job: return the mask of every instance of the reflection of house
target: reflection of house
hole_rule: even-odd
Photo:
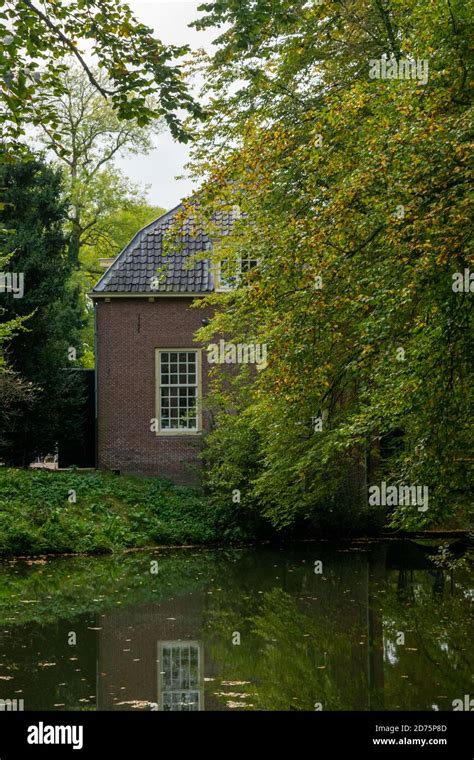
[[[299,547],[295,554],[270,549],[242,552],[236,575],[214,565],[206,574],[223,594],[203,590],[185,593],[162,601],[117,608],[98,618],[97,709],[186,711],[254,708],[259,709],[294,709],[295,700],[307,710],[320,701],[325,709],[429,709],[435,697],[444,710],[457,693],[464,694],[467,669],[460,668],[443,687],[447,696],[438,699],[440,670],[423,652],[431,645],[442,662],[449,663],[457,642],[450,643],[451,651],[440,647],[436,604],[431,604],[431,589],[438,592],[440,569],[434,572],[425,547],[394,541],[366,546],[365,553],[348,548],[335,550],[319,545]],[[243,631],[241,646],[233,646],[230,620],[250,618],[251,627]],[[326,570],[324,575],[315,575],[313,568],[315,546]],[[420,601],[428,604],[428,631],[419,624],[424,612]],[[410,688],[404,693],[400,678],[409,679]],[[407,636],[406,644],[397,640],[400,632]],[[250,696],[250,702],[239,697],[244,692]],[[415,585],[422,594],[419,600],[415,595]]]
[[[100,618],[98,638],[98,710],[128,710],[133,709],[175,711],[195,711],[204,709],[204,676],[215,677],[217,669],[209,656],[204,657],[203,635],[206,624],[206,594],[197,592],[153,604],[148,604],[113,610]],[[214,702],[211,694],[205,709],[222,709],[224,705]]]

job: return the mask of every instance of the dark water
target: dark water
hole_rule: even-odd
[[[102,558],[68,558],[4,563],[0,569],[0,699],[24,699],[24,710],[227,710],[453,710],[453,700],[474,696],[472,635],[474,587],[473,558],[459,553],[433,561],[437,549],[413,542],[390,541],[344,545],[306,543],[288,547],[267,547],[212,551],[190,549],[166,550]]]

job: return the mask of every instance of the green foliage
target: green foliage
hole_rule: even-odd
[[[24,319],[17,318],[6,321],[4,317],[5,313],[3,305],[0,308],[0,374],[1,382],[9,382],[5,373],[6,368],[3,347],[4,343],[17,331],[21,328]],[[5,252],[4,243],[11,231],[2,224],[0,224],[0,272],[4,273],[13,254]],[[0,214],[5,208],[6,202],[3,197],[4,193],[4,189],[0,187]],[[5,158],[4,152],[0,150],[0,167]]]
[[[110,168],[98,176],[101,187],[93,190],[94,196],[87,211],[90,215],[94,214],[95,226],[83,240],[80,258],[81,268],[89,278],[90,286],[94,285],[104,271],[98,264],[100,258],[115,257],[131,240],[139,230],[156,219],[164,213],[166,209],[151,205],[147,200],[144,189],[135,184],[116,169]],[[87,200],[87,194],[82,197]],[[87,202],[83,205],[87,208]]]
[[[61,76],[61,90],[57,93],[52,93],[45,89],[42,96],[47,99],[49,108],[55,112],[55,118],[58,124],[57,130],[53,133],[48,124],[38,119],[37,132],[43,145],[70,168],[71,174],[84,173],[91,177],[118,154],[147,153],[152,147],[152,136],[162,131],[163,126],[161,121],[155,121],[145,127],[133,119],[125,120],[120,118],[110,101],[103,98],[89,78],[86,71],[72,59],[68,61],[69,67]],[[104,72],[99,69],[92,69],[93,76],[101,86],[106,87],[110,82]]]
[[[27,466],[35,455],[52,453],[60,430],[67,425],[71,435],[75,435],[74,410],[78,409],[83,391],[63,369],[68,363],[68,347],[77,345],[82,322],[77,290],[70,286],[71,265],[68,259],[64,234],[65,206],[62,196],[62,179],[60,173],[38,160],[31,158],[20,162],[4,163],[0,168],[0,184],[4,189],[5,206],[0,212],[0,224],[8,233],[2,237],[3,248],[9,256],[8,270],[23,276],[24,293],[18,298],[7,292],[1,295],[5,320],[23,320],[22,329],[11,335],[5,347],[10,367],[25,383],[34,385],[34,396],[19,397],[2,416],[2,428],[0,436],[3,440],[1,455],[6,461]]]
[[[253,3],[251,7],[230,1],[205,4],[209,15],[196,25],[227,24],[214,57],[205,63],[206,91],[212,95],[212,110],[194,154],[195,174],[209,178],[199,199],[205,221],[216,211],[239,206],[242,213],[231,235],[217,241],[213,258],[235,261],[250,254],[260,262],[236,290],[206,300],[217,307],[216,315],[198,335],[205,342],[224,334],[228,341],[267,344],[269,366],[242,382],[242,371],[230,383],[215,379],[213,394],[219,409],[208,455],[220,490],[244,479],[246,496],[279,526],[307,519],[338,525],[344,513],[349,521],[367,512],[367,484],[381,482],[429,486],[429,509],[422,513],[412,506],[398,507],[387,516],[393,526],[409,528],[465,523],[472,498],[473,309],[472,293],[453,292],[453,274],[472,268],[469,145],[472,115],[469,79],[472,63],[467,51],[470,12],[463,2],[395,0],[389,7],[379,2]],[[369,76],[370,61],[384,56],[429,62],[429,78],[374,79]],[[312,418],[323,418],[322,430],[314,433]],[[384,446],[399,431],[399,447]],[[367,518],[381,521],[385,510],[377,510]],[[242,419],[231,418],[235,409]]]
[[[71,62],[69,70],[61,75],[61,92],[51,94],[46,88],[43,94],[58,123],[57,130],[52,130],[48,121],[44,122],[39,118],[37,131],[41,143],[61,168],[63,176],[63,194],[67,204],[67,219],[65,225],[69,257],[74,269],[72,283],[79,291],[82,311],[86,325],[81,335],[80,364],[85,367],[94,367],[94,328],[93,307],[87,295],[104,271],[98,259],[116,256],[140,228],[161,214],[163,210],[148,203],[143,189],[129,180],[113,164],[120,155],[145,154],[153,148],[153,136],[161,131],[162,124],[159,120],[147,126],[140,125],[137,119],[122,120],[111,102],[102,97],[81,67]],[[105,87],[109,80],[100,70],[93,69],[94,78]]]
[[[45,96],[45,91],[56,96],[64,91],[62,76],[69,70],[71,54],[86,72],[90,82],[101,96],[109,99],[121,119],[135,119],[144,126],[157,118],[164,117],[173,135],[183,141],[189,137],[182,125],[180,111],[198,115],[201,111],[189,94],[176,62],[187,52],[187,47],[167,46],[153,37],[153,31],[134,17],[127,3],[115,0],[78,0],[50,2],[45,12],[40,4],[26,0],[1,0],[0,5],[0,76],[3,81],[0,93],[0,119],[3,137],[11,140],[23,135],[27,122],[48,124],[52,134],[59,134],[61,125],[56,112]],[[91,48],[101,70],[106,73],[108,82],[104,85],[89,67],[83,54],[84,46]]]
[[[98,261],[102,258],[115,257],[130,241],[138,231],[164,213],[164,209],[149,204],[142,188],[136,185],[115,168],[110,167],[97,175],[94,182],[81,184],[75,187],[81,198],[82,218],[87,231],[80,240],[79,268],[74,275],[74,281],[79,283],[84,294],[90,291],[105,271]]]
[[[51,472],[35,470],[26,471],[0,468],[0,554],[27,554],[77,552],[108,552],[126,548],[157,544],[164,545],[203,544],[248,538],[243,521],[231,520],[232,504],[226,509],[216,509],[201,496],[190,489],[178,487],[166,481],[154,478],[144,479],[100,473]],[[73,490],[77,502],[68,501]]]
[[[57,131],[52,131],[48,122],[38,122],[39,140],[64,170],[64,190],[68,203],[68,233],[69,255],[75,266],[79,265],[80,252],[92,247],[99,248],[102,256],[117,255],[116,236],[110,222],[110,217],[126,207],[129,202],[144,202],[143,193],[118,171],[114,167],[114,160],[119,156],[148,153],[153,147],[153,136],[161,132],[162,124],[158,121],[144,128],[136,119],[122,120],[110,101],[104,99],[97,91],[82,68],[72,63],[71,68],[61,76],[61,91],[57,95],[44,91],[44,97],[55,114],[58,124]],[[94,70],[94,77],[105,87],[108,80],[100,70]]]

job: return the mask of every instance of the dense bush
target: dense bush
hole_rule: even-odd
[[[242,511],[232,503],[226,506],[212,504],[192,489],[176,486],[167,481],[153,478],[119,477],[106,473],[53,472],[2,468],[0,472],[0,555],[75,552],[104,552],[156,544],[164,545],[203,544],[251,539],[252,534]]]

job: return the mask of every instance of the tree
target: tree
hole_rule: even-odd
[[[68,68],[67,60],[72,54],[86,73],[91,84],[102,97],[109,99],[121,119],[137,119],[143,126],[160,117],[165,119],[173,135],[180,140],[189,139],[178,114],[180,109],[197,116],[201,111],[189,94],[176,62],[187,52],[187,47],[167,46],[153,37],[153,31],[134,17],[128,5],[120,0],[89,0],[53,1],[41,6],[30,0],[3,0],[0,4],[0,78],[4,80],[0,92],[0,119],[4,138],[15,139],[22,135],[26,124],[32,119],[34,123],[48,123],[53,130],[59,126],[55,111],[43,97],[46,88],[55,96],[64,92],[62,78]],[[107,75],[110,84],[104,85],[95,76],[86,59],[84,51],[85,47],[92,47],[92,54],[100,67]]]
[[[91,83],[86,73],[72,61],[70,67],[61,79],[63,90],[59,95],[51,95],[46,89],[44,96],[55,116],[59,126],[53,131],[48,123],[40,123],[38,129],[40,142],[62,169],[64,179],[63,190],[68,206],[67,232],[69,257],[74,270],[72,281],[81,291],[80,297],[86,323],[84,327],[81,364],[86,367],[93,367],[93,307],[87,294],[104,271],[98,259],[117,255],[139,228],[160,215],[161,210],[148,205],[143,191],[115,168],[115,159],[126,154],[146,153],[153,147],[152,137],[162,129],[162,122],[140,127],[135,119],[124,120],[119,118],[111,103],[103,98]],[[108,80],[100,70],[92,69],[94,77],[105,89]]]
[[[19,398],[1,424],[9,426],[0,432],[1,445],[0,455],[8,464],[28,466],[35,455],[50,453],[54,450],[59,430],[69,429],[71,436],[76,434],[74,410],[81,402],[81,390],[69,373],[63,371],[74,355],[69,349],[79,345],[79,336],[82,323],[78,292],[70,286],[71,264],[68,258],[64,232],[65,210],[61,173],[35,159],[0,166],[0,184],[4,189],[5,204],[0,213],[0,225],[9,232],[4,241],[4,249],[10,257],[9,268],[22,278],[22,288],[2,295],[6,320],[28,319],[22,324],[23,329],[8,337],[5,346],[6,358],[10,367],[24,382],[34,386],[34,398]]]
[[[14,335],[21,327],[23,320],[17,317],[9,320],[0,322],[0,373],[5,369],[5,359],[3,353],[3,347],[6,341]],[[0,275],[4,276],[6,273],[5,271],[12,256],[4,253],[4,244],[10,231],[2,226],[0,229]],[[10,285],[7,280],[2,280],[2,287],[0,292],[3,294]],[[0,308],[0,316],[4,316],[5,310],[2,305]],[[0,212],[5,209],[5,202],[0,203]]]
[[[81,247],[95,245],[98,238],[104,239],[107,234],[100,224],[102,218],[115,209],[124,196],[120,191],[123,187],[114,188],[114,182],[122,187],[125,183],[119,174],[109,171],[116,157],[128,154],[147,153],[153,146],[152,137],[161,130],[161,121],[145,127],[139,125],[136,119],[122,120],[109,101],[105,100],[90,81],[85,71],[72,63],[69,69],[61,78],[62,92],[54,96],[45,91],[38,114],[39,118],[46,99],[58,125],[55,129],[40,121],[38,128],[41,142],[64,167],[65,179],[65,191],[70,203],[69,220],[70,224],[69,249],[71,261],[77,266]],[[107,88],[107,79],[101,71],[92,69],[94,79],[103,88]]]
[[[90,225],[83,238],[80,256],[81,268],[89,281],[87,287],[92,287],[103,272],[98,259],[114,257],[125,247],[139,230],[164,213],[164,209],[150,204],[143,189],[114,168],[100,174],[100,181],[94,190],[94,195],[89,204],[86,198],[84,202],[85,218],[93,215],[96,224]]]
[[[4,353],[4,346],[22,327],[27,318],[16,317],[7,321],[0,321],[0,446],[9,443],[5,438],[1,438],[2,434],[10,427],[14,406],[22,401],[27,402],[33,398],[34,390],[32,384],[23,381],[6,363]],[[0,275],[5,276],[11,256],[4,253],[4,242],[8,238],[9,230],[2,226],[0,228]],[[2,283],[2,295],[13,284],[4,279]],[[4,318],[5,310],[2,305],[0,309],[0,316]],[[0,210],[6,209],[3,200],[0,206]]]
[[[280,527],[303,517],[336,526],[350,514],[357,495],[367,507],[366,471],[369,482],[427,485],[430,496],[429,510],[421,511],[411,504],[395,504],[389,511],[390,524],[405,527],[464,523],[470,499],[471,406],[473,399],[473,309],[470,291],[454,292],[453,278],[473,266],[467,243],[470,234],[468,141],[471,94],[468,88],[470,61],[467,52],[468,9],[460,2],[420,5],[411,0],[330,3],[256,2],[250,7],[230,1],[207,3],[201,26],[227,24],[216,53],[206,66],[206,85],[212,96],[211,118],[205,123],[195,155],[195,174],[209,178],[199,201],[206,220],[218,208],[239,206],[242,213],[231,234],[215,246],[214,258],[232,261],[252,255],[260,263],[236,290],[207,299],[217,307],[216,317],[199,334],[204,341],[223,333],[232,341],[268,344],[268,368],[247,377],[243,366],[232,384],[216,376],[214,397],[220,404],[216,427],[208,439],[213,482],[226,499],[234,486],[225,476],[232,472],[245,501],[259,505]],[[391,67],[391,77],[372,76],[377,64]],[[253,463],[248,463],[248,440],[258,447]],[[238,425],[242,446],[228,439]],[[239,423],[227,412],[239,409]],[[351,498],[341,501],[341,488]]]

